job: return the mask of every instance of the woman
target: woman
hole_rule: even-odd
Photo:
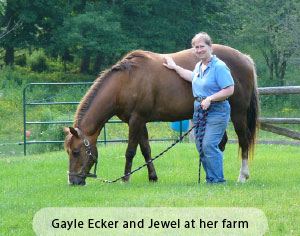
[[[196,140],[196,146],[200,155],[206,175],[206,183],[220,183],[225,182],[223,171],[223,154],[218,146],[223,136],[230,118],[230,106],[227,98],[233,94],[234,90],[234,83],[229,69],[224,62],[212,54],[212,44],[210,36],[206,33],[202,32],[196,35],[192,40],[192,45],[197,56],[201,61],[196,64],[194,71],[187,70],[179,66],[169,57],[165,57],[166,63],[162,64],[167,68],[175,70],[182,78],[192,83],[193,96],[195,97],[194,108],[194,114],[193,118],[195,124],[200,123],[200,124],[195,131],[197,137]],[[201,130],[205,125],[205,132],[202,139]],[[206,123],[202,121],[206,119]]]

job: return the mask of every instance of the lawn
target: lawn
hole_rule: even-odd
[[[300,148],[296,146],[264,145],[260,144],[256,147],[254,160],[250,160],[250,178],[245,185],[236,182],[239,173],[240,161],[237,156],[237,144],[227,144],[224,156],[224,170],[227,181],[226,185],[209,185],[204,183],[204,171],[202,170],[202,179],[200,184],[197,183],[198,173],[198,156],[193,143],[180,143],[164,155],[154,162],[159,179],[158,183],[147,183],[147,167],[132,175],[130,183],[122,183],[106,184],[94,179],[88,179],[85,187],[77,187],[69,186],[67,182],[67,174],[68,164],[66,152],[55,152],[37,155],[5,157],[0,158],[1,197],[0,208],[1,213],[0,228],[0,235],[34,235],[32,224],[33,218],[36,212],[45,207],[253,207],[262,210],[268,219],[269,230],[265,235],[300,235],[300,173],[298,169],[300,165],[299,153]],[[108,144],[107,146],[101,145],[100,149],[98,176],[111,180],[123,174],[125,160],[124,156],[126,144]],[[171,143],[165,142],[151,143],[153,157],[159,153]],[[139,150],[134,160],[133,169],[144,163],[143,159]]]

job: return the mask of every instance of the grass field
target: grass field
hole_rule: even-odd
[[[0,158],[1,173],[0,235],[34,235],[32,227],[32,221],[35,214],[39,209],[47,207],[156,207],[162,206],[167,207],[254,207],[263,211],[268,219],[269,231],[266,235],[300,235],[300,173],[298,169],[300,165],[299,153],[300,148],[292,146],[256,145],[255,160],[250,162],[250,180],[245,184],[236,183],[240,166],[240,161],[237,156],[237,144],[230,144],[226,147],[224,159],[224,168],[227,185],[208,185],[204,183],[204,171],[202,171],[202,183],[197,185],[198,167],[197,153],[193,143],[181,143],[154,162],[159,179],[159,183],[147,183],[147,168],[143,169],[133,175],[129,183],[104,184],[94,179],[88,179],[85,187],[72,187],[67,184],[67,175],[68,163],[66,154],[62,152],[55,152],[37,155],[6,157]],[[124,155],[126,144],[111,144],[106,146],[100,146],[100,156],[98,176],[109,179],[113,179],[120,176],[123,172],[125,159]],[[151,143],[153,156],[157,154],[170,144],[168,143]],[[134,160],[134,167],[141,165],[143,160],[140,150]]]

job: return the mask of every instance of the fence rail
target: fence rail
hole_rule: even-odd
[[[258,91],[260,95],[275,95],[292,94],[300,94],[300,86],[282,86],[280,87],[270,87],[258,88]]]
[[[300,118],[260,118],[260,127],[262,130],[274,133],[294,139],[299,140],[300,140],[300,132],[294,131],[289,129],[276,126],[270,124],[300,124]],[[258,88],[258,91],[260,95],[274,95],[295,94],[300,94],[300,86],[283,86],[281,87],[274,87]]]
[[[80,102],[26,102],[26,92],[28,87],[33,86],[40,86],[44,85],[51,86],[59,86],[63,85],[67,86],[74,85],[84,85],[93,84],[93,82],[72,82],[70,83],[32,83],[28,84],[24,87],[23,94],[23,107],[24,129],[24,155],[26,155],[26,144],[51,143],[63,143],[63,141],[27,141],[26,136],[26,129],[27,125],[48,124],[72,124],[74,121],[27,121],[26,114],[26,106],[41,106],[64,105],[76,105]],[[269,124],[300,124],[300,118],[260,118],[261,129],[267,131],[282,135],[295,139],[300,140],[300,133],[295,131],[290,130],[285,128],[277,127]],[[285,86],[281,87],[274,87],[258,88],[259,95],[271,95],[294,94],[300,94],[300,86]],[[100,140],[97,142],[105,142],[103,143],[112,142],[126,142],[128,139],[110,140],[106,140],[106,129],[104,125],[104,140]],[[106,123],[123,123],[122,121],[118,120],[110,120]],[[153,141],[174,140],[172,139],[150,139]],[[182,129],[179,135],[182,136]]]
[[[27,88],[31,86],[43,86],[41,85],[53,86],[64,85],[62,86],[79,85],[84,85],[93,84],[93,82],[73,82],[69,83],[32,83],[26,84],[23,90],[23,115],[24,137],[24,155],[26,155],[27,144],[38,144],[57,143],[61,143],[65,142],[61,140],[43,141],[27,141],[26,133],[27,127],[27,125],[50,124],[73,124],[73,121],[27,121],[26,113],[27,111],[27,106],[41,106],[64,105],[77,105],[80,103],[78,102],[27,102],[26,97]],[[125,142],[129,141],[126,139],[122,139],[108,140],[106,136],[106,126],[105,124],[103,130],[104,134],[104,138],[105,139],[96,141],[101,143],[121,142]],[[120,120],[109,120],[107,123],[113,124],[120,123],[125,123]],[[172,141],[175,139],[153,139],[153,138],[149,140],[152,141]],[[182,129],[182,122],[180,122],[179,133],[179,137],[181,137],[183,132]],[[159,121],[153,121],[156,122],[161,122]],[[18,143],[21,144],[23,143]]]
[[[259,118],[260,123],[265,123],[282,124],[300,124],[300,118]]]

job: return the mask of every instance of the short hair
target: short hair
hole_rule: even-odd
[[[193,38],[191,42],[192,46],[194,46],[196,42],[200,41],[198,40],[203,40],[208,46],[212,46],[212,41],[210,36],[205,32],[201,32],[197,34],[193,37]]]

